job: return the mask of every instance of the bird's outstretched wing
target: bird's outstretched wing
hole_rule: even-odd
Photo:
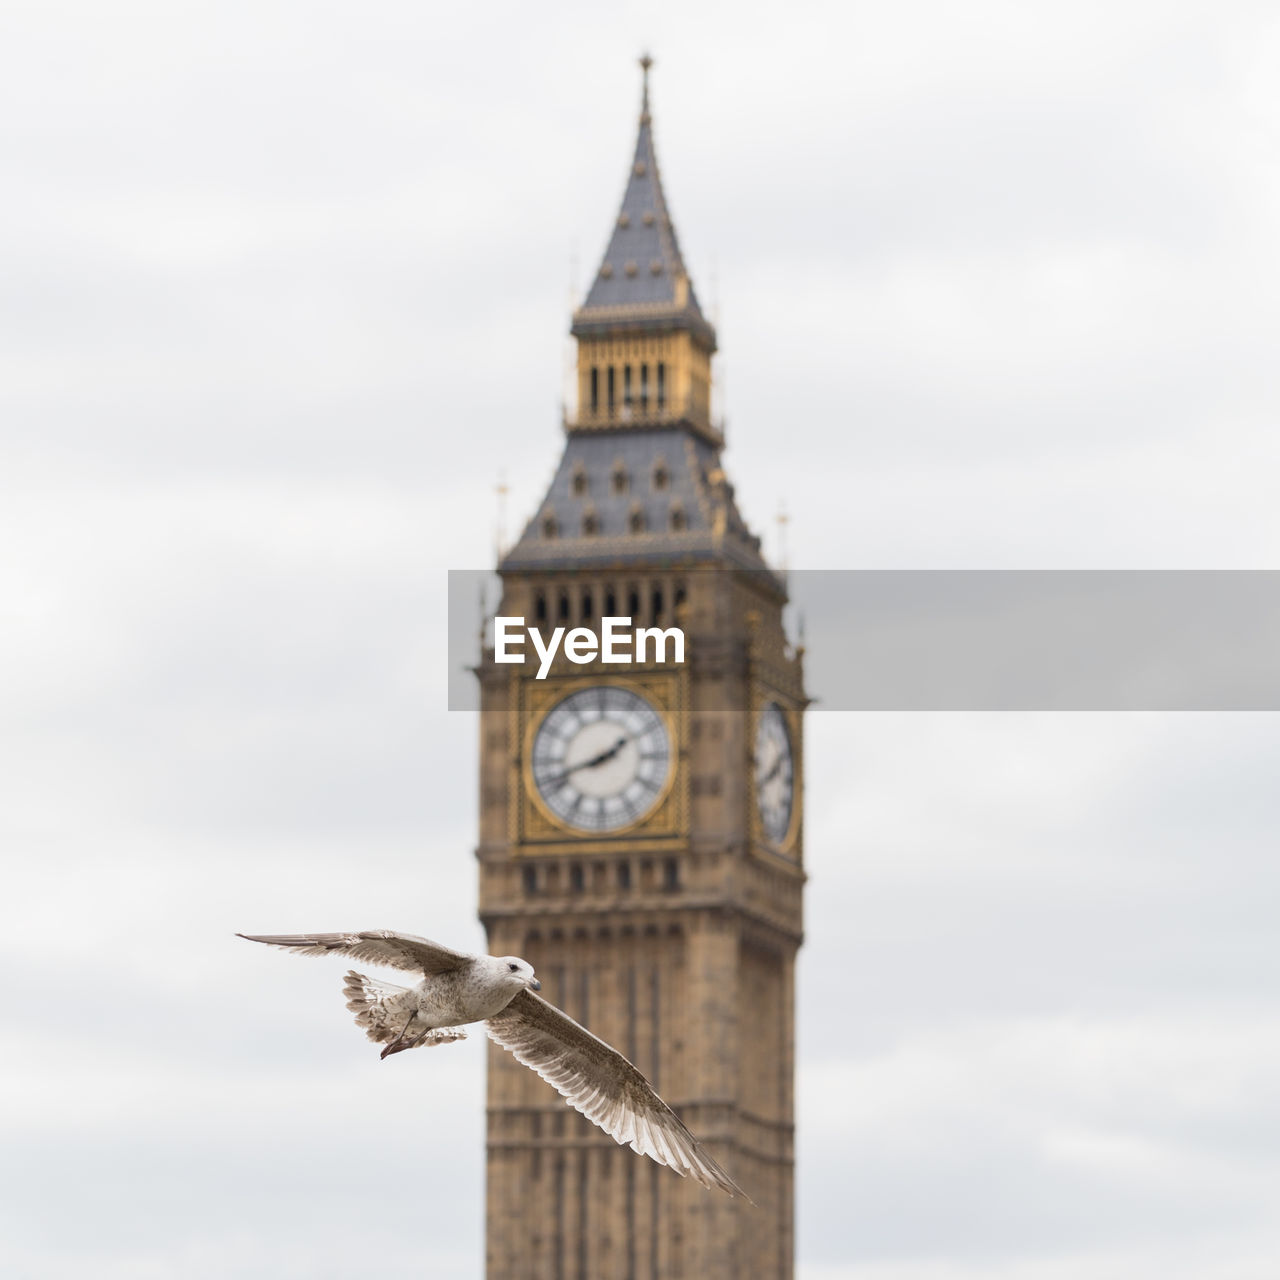
[[[486,1032],[494,1041],[552,1085],[570,1105],[618,1141],[683,1175],[690,1174],[706,1188],[719,1188],[734,1196],[749,1197],[702,1148],[688,1129],[629,1060],[547,1001],[524,989],[501,1012],[485,1021]]]
[[[451,972],[470,964],[475,957],[451,949],[424,938],[388,930],[369,930],[350,933],[319,933],[299,935],[236,935],[244,938],[306,955],[344,954],[370,963],[380,964],[411,972],[429,975]]]

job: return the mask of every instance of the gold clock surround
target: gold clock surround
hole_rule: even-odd
[[[688,812],[685,754],[685,700],[683,672],[647,671],[624,677],[599,674],[592,668],[579,668],[574,675],[550,676],[544,681],[517,677],[517,697],[511,700],[516,721],[512,738],[521,744],[520,756],[512,765],[512,791],[518,798],[512,809],[513,829],[510,836],[529,853],[563,853],[606,838],[613,848],[621,848],[628,837],[637,839],[635,847],[661,848],[678,840],[684,830]],[[661,720],[669,743],[670,763],[664,784],[649,809],[631,822],[604,832],[580,829],[565,822],[546,804],[534,780],[532,769],[533,741],[547,714],[566,697],[581,690],[601,686],[619,687],[644,698]]]
[[[757,685],[753,692],[748,740],[754,753],[754,742],[765,710],[771,704],[777,706],[783,718],[788,737],[792,760],[792,789],[791,806],[787,830],[781,840],[773,841],[766,832],[760,809],[760,798],[756,787],[754,769],[751,774],[749,814],[749,829],[754,842],[790,859],[795,856],[802,826],[804,777],[801,708],[795,706],[790,698],[776,690]]]

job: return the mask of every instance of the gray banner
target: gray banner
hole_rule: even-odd
[[[789,634],[805,643],[806,684],[818,710],[1159,711],[1280,710],[1280,571],[791,571],[787,576]],[[475,680],[468,670],[479,655],[482,589],[488,617],[497,609],[499,584],[492,573],[450,573],[450,708],[473,709],[477,704]],[[698,639],[690,636],[691,659]]]

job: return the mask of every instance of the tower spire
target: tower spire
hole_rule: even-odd
[[[641,112],[618,209],[600,265],[574,313],[570,333],[576,343],[576,391],[564,416],[567,441],[561,464],[537,514],[501,558],[502,572],[589,564],[707,562],[764,571],[760,542],[743,520],[721,466],[722,422],[713,414],[711,358],[716,350],[716,332],[703,313],[680,251],[656,158],[649,89],[653,58],[646,52],[638,59],[642,75]]]
[[[648,123],[650,119],[649,102],[649,71],[654,61],[650,54],[646,51],[638,60],[641,68],[643,77],[642,99],[641,124]]]
[[[717,446],[723,443],[720,428],[711,421],[711,358],[716,350],[715,328],[704,316],[682,255],[658,168],[650,109],[649,74],[654,60],[647,51],[638,59],[642,74],[642,100],[637,135],[620,207],[601,263],[572,319],[571,334],[578,342],[578,408],[572,427],[593,430],[612,427],[629,429],[641,422],[685,423]]]
[[[653,139],[649,91],[649,72],[655,60],[646,52],[638,61],[642,71],[642,100],[638,131],[622,200],[600,267],[574,317],[573,334],[579,338],[599,324],[666,322],[687,330],[695,330],[704,348],[715,351],[714,330],[704,317],[683,259],[661,179]]]

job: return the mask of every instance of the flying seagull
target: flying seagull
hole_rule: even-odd
[[[617,1141],[702,1184],[749,1200],[629,1060],[536,993],[542,988],[530,964],[517,956],[479,956],[456,951],[421,937],[387,930],[367,932],[237,936],[305,955],[340,954],[420,975],[421,980],[411,988],[390,985],[349,970],[344,983],[347,1005],[370,1040],[384,1045],[381,1058],[424,1045],[433,1046],[467,1038],[461,1025],[481,1021],[488,1036],[549,1083],[576,1109]]]

